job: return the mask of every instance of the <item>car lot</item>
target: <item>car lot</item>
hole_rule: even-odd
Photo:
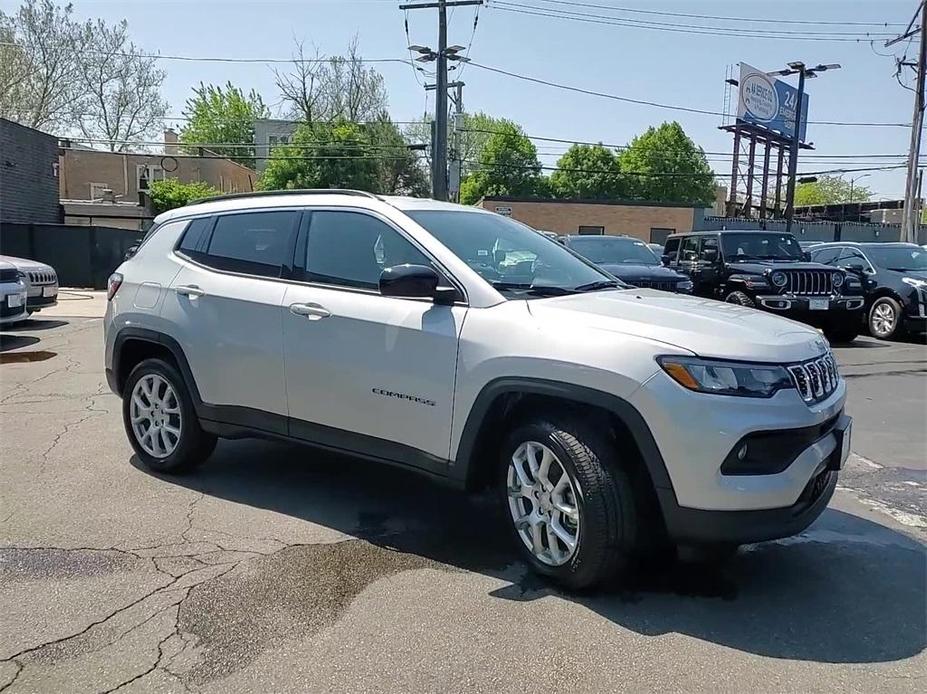
[[[927,552],[927,427],[927,346],[865,339],[835,351],[850,385],[848,410],[855,416],[853,452],[830,510],[801,537],[747,548],[720,571],[683,565],[588,595],[570,596],[549,588],[512,560],[492,503],[486,498],[468,498],[403,472],[281,444],[258,441],[221,442],[208,464],[188,478],[156,478],[136,464],[122,429],[118,400],[104,385],[100,295],[63,296],[60,305],[17,330],[4,332],[0,341],[0,691],[530,691],[538,689],[708,691],[920,691],[927,668]]]

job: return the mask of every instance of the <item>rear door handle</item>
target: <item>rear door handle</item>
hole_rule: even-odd
[[[289,311],[295,315],[307,317],[311,320],[317,320],[331,316],[331,312],[319,304],[313,303],[294,303],[289,306]]]
[[[183,285],[175,287],[175,292],[180,295],[196,298],[205,296],[206,292],[197,286],[195,285]]]

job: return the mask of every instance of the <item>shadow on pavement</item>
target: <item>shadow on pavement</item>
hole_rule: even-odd
[[[55,319],[40,319],[32,318],[16,324],[16,325],[5,328],[5,332],[28,332],[46,330],[52,329],[68,325],[68,321]]]
[[[39,338],[32,336],[24,336],[8,334],[0,334],[0,352],[5,352],[9,350],[19,349],[33,345],[39,342]]]
[[[531,600],[550,595],[581,604],[619,626],[644,635],[678,633],[762,656],[832,663],[887,662],[915,656],[927,646],[927,564],[923,545],[884,526],[832,509],[800,538],[748,547],[721,569],[679,564],[660,573],[641,574],[596,594],[568,595],[553,589],[517,563],[497,506],[486,496],[468,496],[402,470],[286,444],[250,440],[221,442],[209,462],[190,476],[161,479],[220,498],[277,512],[354,535],[376,546],[412,554],[455,568],[500,578],[511,583],[491,593],[500,599]],[[136,457],[131,463],[144,471]]]

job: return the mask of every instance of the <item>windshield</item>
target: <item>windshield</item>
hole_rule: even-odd
[[[625,264],[660,265],[659,259],[644,242],[628,239],[593,237],[591,238],[574,238],[569,241],[571,248],[593,262],[599,264]]]
[[[405,213],[426,229],[486,280],[502,291],[515,291],[542,288],[572,292],[578,287],[606,282],[614,282],[613,278],[581,259],[557,242],[513,220],[496,214],[451,210],[412,210]]]
[[[790,234],[749,232],[751,233],[721,233],[721,241],[724,258],[729,262],[740,260],[762,259],[801,260],[802,252],[797,240]]]
[[[917,270],[923,271],[927,269],[927,251],[916,245],[907,245],[903,246],[888,246],[876,247],[870,246],[866,248],[866,252],[873,263],[878,267],[902,271]]]

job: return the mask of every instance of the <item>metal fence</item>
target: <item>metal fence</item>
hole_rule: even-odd
[[[792,231],[799,241],[842,241],[865,242],[891,242],[900,240],[900,224],[879,224],[852,222],[810,221],[797,219],[792,222]],[[786,221],[779,219],[756,219],[707,216],[697,222],[696,230],[718,230],[727,229],[785,231]]]
[[[51,265],[56,270],[61,286],[105,288],[108,277],[122,261],[126,250],[140,241],[145,233],[139,231],[97,226],[77,226],[54,224],[28,224],[0,223],[0,254],[31,259]]]

